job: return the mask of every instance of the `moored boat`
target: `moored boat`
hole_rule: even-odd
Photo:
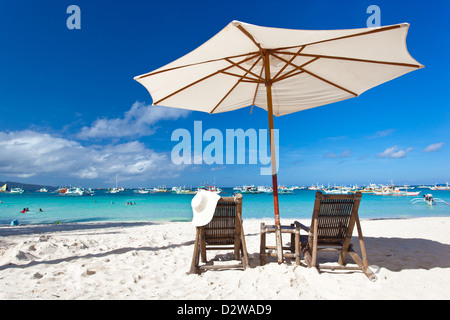
[[[64,194],[64,195],[71,196],[82,196],[84,194],[84,190],[82,188],[76,187],[72,187],[68,188]]]
[[[10,193],[13,194],[21,194],[25,191],[21,188],[11,188]]]

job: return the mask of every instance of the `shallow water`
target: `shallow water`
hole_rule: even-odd
[[[107,193],[103,190],[96,190],[94,196],[63,196],[53,193],[25,192],[21,194],[14,194],[0,193],[0,224],[10,224],[12,220],[18,220],[20,224],[30,224],[103,221],[188,221],[192,220],[191,200],[194,195],[185,195],[166,193],[139,194],[132,190],[128,190],[114,194]],[[410,200],[417,197],[379,196],[364,193],[359,212],[361,219],[389,218],[403,218],[441,216],[450,216],[450,206],[439,202],[437,206],[431,207],[422,202],[411,206]],[[279,195],[280,213],[281,218],[303,219],[311,217],[315,195],[315,191],[305,190],[296,190],[294,195]],[[265,194],[244,194],[243,218],[262,218],[273,217],[273,196]],[[421,191],[420,197],[425,193],[432,193],[435,198],[440,198],[450,204],[450,191],[435,191],[417,188],[413,191]],[[231,196],[234,191],[230,188],[225,188],[221,196]],[[28,212],[20,213],[25,208],[29,208]],[[127,205],[128,201],[136,204]]]

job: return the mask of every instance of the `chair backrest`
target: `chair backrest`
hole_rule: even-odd
[[[316,195],[312,220],[312,225],[317,218],[317,235],[318,245],[342,245],[346,237],[351,237],[352,235],[362,195],[359,191],[354,194],[343,195],[339,194],[335,195],[331,194],[322,194],[319,190]]]
[[[234,244],[237,238],[236,236],[241,231],[242,215],[242,194],[236,194],[236,197],[223,197],[219,199],[213,218],[208,224],[204,226],[206,243],[210,245],[221,245]]]

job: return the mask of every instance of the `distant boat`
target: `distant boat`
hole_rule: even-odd
[[[398,188],[391,186],[384,186],[386,187],[382,187],[381,190],[375,191],[373,191],[373,195],[392,196],[417,196],[422,192],[413,192],[403,191]]]
[[[95,194],[94,190],[91,188],[87,188],[89,189],[82,189],[84,190],[84,194],[82,195],[87,195],[94,196]]]
[[[11,189],[10,193],[13,194],[21,194],[25,191],[21,188],[11,188]]]
[[[273,192],[273,191],[272,187],[268,186],[258,186],[257,189],[260,193],[272,194]]]
[[[403,185],[405,186],[398,186],[397,188],[400,190],[405,189],[405,190],[409,189],[411,190],[416,188],[414,187],[412,187],[408,185]]]
[[[197,190],[187,189],[184,187],[172,187],[172,192],[178,194],[195,194],[198,192],[196,191]]]
[[[116,173],[116,186],[112,188],[109,188],[107,192],[107,193],[111,193],[113,194],[118,193],[125,190],[123,189],[125,188],[121,187],[119,189],[118,184],[118,176]]]
[[[309,190],[320,190],[324,189],[324,186],[323,185],[319,186],[318,182],[316,186],[314,185],[312,185],[312,186],[307,189]]]
[[[138,193],[143,194],[148,194],[149,192],[149,190],[147,190],[140,188],[138,191]]]
[[[64,195],[71,196],[82,196],[84,194],[84,190],[80,188],[76,187],[70,187],[72,188],[68,188],[64,194]]]
[[[430,206],[436,206],[438,202],[446,204],[450,206],[450,204],[449,204],[443,200],[438,198],[434,198],[432,194],[426,194],[428,195],[423,195],[423,197],[421,198],[417,198],[413,199],[410,201],[413,205],[417,203],[423,202]]]
[[[6,192],[7,190],[7,184],[5,184],[1,187],[0,188],[0,192]]]
[[[38,192],[45,193],[49,191],[45,188],[42,188],[37,191]]]
[[[278,186],[278,194],[283,195],[295,194],[293,192],[293,188],[289,188],[284,186]]]
[[[434,187],[430,187],[431,190],[437,191],[446,190],[450,190],[450,187],[447,181],[446,186],[441,186],[435,185]]]
[[[153,192],[160,193],[164,193],[169,191],[167,190],[166,186],[158,186],[156,189],[156,187],[150,190]]]
[[[326,194],[349,194],[351,193],[350,189],[342,188],[336,188],[332,189],[325,189],[322,191]]]
[[[253,185],[249,186],[247,185],[243,185],[245,186],[240,187],[237,189],[237,193],[246,194],[257,194],[263,192],[259,190],[258,189],[257,187]]]
[[[197,191],[199,191],[203,190],[213,192],[219,194],[222,192],[222,189],[219,188],[214,185],[215,186],[202,186],[198,187]]]

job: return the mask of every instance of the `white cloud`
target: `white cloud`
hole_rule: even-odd
[[[387,148],[384,152],[377,154],[377,157],[386,158],[402,158],[406,157],[409,152],[413,150],[412,146],[404,150],[399,149],[399,147],[398,146],[394,146],[390,148]]]
[[[442,148],[445,143],[443,142],[438,143],[432,144],[426,147],[423,151],[426,152],[435,152],[439,150],[441,148]]]
[[[156,129],[155,125],[160,121],[165,120],[174,120],[187,117],[190,111],[186,110],[147,105],[140,102],[136,102],[132,105],[131,109],[124,113],[123,118],[108,119],[106,118],[97,119],[90,127],[86,126],[82,128],[80,133],[78,134],[78,138],[82,139],[97,138],[110,138],[133,137],[152,135]]]
[[[147,148],[141,142],[135,141],[116,145],[94,146],[83,146],[79,142],[29,130],[12,132],[0,132],[0,174],[17,177],[28,177],[45,174],[56,174],[60,176],[73,177],[84,179],[92,179],[99,178],[110,179],[117,174],[121,175],[121,180],[134,179],[132,178],[147,179],[177,176],[183,167],[172,164],[168,153],[159,153]]]

